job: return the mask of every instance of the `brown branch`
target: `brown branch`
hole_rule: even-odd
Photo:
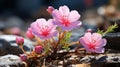
[[[28,55],[24,49],[23,50],[23,46],[19,46],[23,53],[27,55]]]
[[[77,44],[79,44],[79,41],[75,41],[77,42],[72,42],[68,45],[71,46]]]
[[[54,48],[56,49],[58,45],[60,42],[60,34],[62,33],[59,33],[58,39],[59,38],[57,43]]]

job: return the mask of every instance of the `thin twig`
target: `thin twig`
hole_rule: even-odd
[[[79,44],[79,41],[75,41],[77,42],[72,42],[68,45],[71,46],[77,44]]]
[[[61,39],[63,39],[66,32],[65,30],[63,33],[59,33],[59,39],[56,45],[55,44],[55,49],[57,49],[57,47],[60,43]]]
[[[28,55],[24,49],[23,50],[23,46],[19,46],[23,53],[27,55]]]

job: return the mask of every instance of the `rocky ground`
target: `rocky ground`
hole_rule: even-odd
[[[9,55],[1,56],[0,59],[0,67],[25,67],[25,64],[21,61],[19,56],[13,55],[7,54]]]
[[[120,50],[119,50],[120,48],[119,43],[120,45],[119,39],[120,41],[120,33],[112,33],[108,34],[104,37],[106,38],[108,42],[106,47],[105,48],[107,49],[105,54],[93,54],[95,55],[77,53],[77,55],[72,49],[70,53],[66,52],[60,53],[59,51],[57,56],[60,57],[58,61],[58,59],[54,59],[54,61],[50,62],[49,61],[45,61],[45,64],[49,67],[58,67],[56,66],[61,67],[120,67]],[[15,41],[15,36],[11,35],[0,35],[0,67],[25,67],[25,64],[20,60],[19,56],[22,52],[17,45]],[[25,39],[24,49],[29,52],[30,52],[33,47],[32,41],[31,43],[28,39]],[[82,35],[79,35],[78,37],[77,36],[79,34],[76,33],[72,35],[76,35],[74,38],[73,36],[71,40],[76,40],[76,39],[76,36],[77,38],[78,38]],[[35,67],[34,64],[33,66],[29,66],[31,67]],[[80,32],[79,30],[78,32]],[[73,45],[72,47],[74,47]]]

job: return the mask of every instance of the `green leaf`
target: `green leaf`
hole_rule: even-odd
[[[67,32],[64,37],[61,41],[60,44],[64,47],[61,47],[67,50],[69,50],[68,45],[70,38],[72,34],[71,32]]]
[[[47,43],[45,46],[45,53],[48,54],[49,52],[50,47],[50,43]]]
[[[100,35],[105,36],[107,33],[115,31],[113,30],[117,28],[118,28],[118,24],[114,23],[116,24],[109,26],[107,30],[104,32],[102,31],[104,30],[100,30],[98,29],[97,33],[102,34]]]
[[[67,46],[63,46],[62,48],[66,49],[68,51],[71,49]]]
[[[61,40],[61,44],[66,43],[68,43],[70,39],[71,35],[71,32],[67,32],[65,35],[65,37]]]
[[[104,33],[103,30],[100,30],[98,29],[97,33],[102,34]]]

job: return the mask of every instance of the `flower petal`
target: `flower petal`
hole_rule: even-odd
[[[84,37],[81,37],[79,40],[82,45],[86,48],[88,47],[88,41],[87,43]]]
[[[87,32],[87,34],[86,32],[84,36],[86,41],[87,42],[91,43],[92,42],[91,39],[92,36],[91,33]]]
[[[80,21],[75,21],[77,22],[72,22],[70,26],[72,28],[77,28],[81,26],[82,24],[82,22]]]
[[[103,48],[97,48],[95,52],[98,53],[104,53],[105,49]]]
[[[105,46],[107,42],[106,39],[102,39],[102,44],[100,45]]]
[[[86,51],[89,52],[96,52],[96,50],[91,49],[87,48]]]
[[[60,13],[57,9],[53,11],[52,14],[53,18],[58,21],[61,22],[62,22],[61,18],[61,14]]]
[[[63,26],[62,24],[58,25],[62,27],[61,28],[64,30],[68,30],[69,31],[76,28],[81,27],[79,26],[83,24],[79,21],[75,21],[77,22],[73,22],[68,26]]]
[[[95,40],[101,40],[102,39],[102,35],[97,33],[93,33],[92,35],[92,39]]]
[[[51,38],[53,36],[57,36],[58,31],[57,30],[53,30],[49,33],[52,33],[47,37]]]
[[[98,47],[104,47],[105,46],[107,42],[106,39],[103,39],[99,40],[93,44],[97,45],[95,46]]]
[[[49,26],[49,28],[52,28],[50,29],[55,28],[57,27],[53,24],[53,19],[49,19],[47,22],[47,26]]]
[[[43,18],[39,19],[37,19],[36,22],[39,22],[37,23],[41,24],[39,23],[44,24],[46,23],[46,20]]]
[[[66,6],[61,6],[59,9],[60,12],[62,16],[68,16],[70,11],[68,7]]]
[[[34,31],[38,31],[39,29],[38,25],[39,27],[38,22],[33,22],[31,25],[31,30]]]
[[[74,10],[70,12],[68,19],[72,22],[76,21],[80,18],[80,14],[75,10]]]

